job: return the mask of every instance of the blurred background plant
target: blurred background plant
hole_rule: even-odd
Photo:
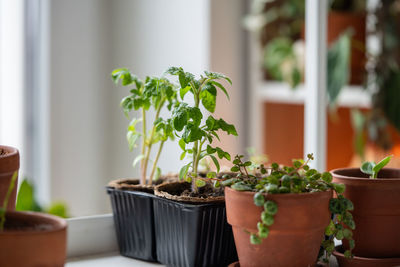
[[[28,179],[24,178],[19,188],[16,205],[16,211],[27,211],[42,212],[58,216],[64,218],[70,217],[68,213],[68,207],[64,202],[60,201],[52,202],[49,206],[43,207],[45,206],[40,205],[35,197],[35,192],[34,185],[30,183]]]
[[[357,85],[368,91],[371,98],[371,107],[367,109],[355,109],[350,112],[351,122],[354,134],[353,144],[357,159],[353,161],[351,165],[359,165],[361,161],[378,159],[388,153],[400,156],[399,136],[400,126],[400,66],[400,52],[398,48],[400,43],[400,0],[384,0],[374,8],[367,8],[367,0],[331,0],[329,4],[327,38],[328,46],[327,65],[327,89],[332,121],[338,120],[340,116],[335,113],[337,106],[337,101],[341,91],[347,85]],[[296,88],[304,81],[305,43],[304,21],[305,15],[305,0],[256,0],[251,7],[251,13],[244,18],[244,24],[246,28],[256,33],[258,41],[262,49],[261,62],[265,80],[271,80],[282,81],[289,84],[292,89]],[[368,36],[376,36],[376,52],[367,51],[366,42]],[[390,164],[397,164],[395,160]]]
[[[400,130],[400,65],[400,53],[399,49],[400,41],[400,0],[382,0],[377,9],[373,10],[372,15],[376,18],[369,33],[379,37],[380,48],[377,53],[372,53],[368,54],[368,60],[371,64],[369,70],[371,74],[367,84],[372,88],[372,108],[366,111],[358,110],[353,110],[352,115],[353,126],[355,130],[355,149],[363,160],[375,160],[385,153],[400,156],[400,147],[396,141],[396,135]],[[372,150],[379,150],[379,155],[369,152]]]
[[[305,0],[291,0],[287,1],[275,0],[259,0],[254,2],[251,13],[245,18],[244,22],[247,29],[258,33],[263,51],[263,65],[265,78],[287,82],[294,90],[304,79],[304,71],[305,53],[304,32]],[[358,23],[350,20],[342,26],[336,26],[340,28],[334,31],[328,30],[328,41],[329,45],[328,56],[328,83],[327,87],[330,105],[334,106],[341,89],[350,82],[351,56],[352,48],[359,50],[364,53],[365,49],[365,45],[356,38],[352,38],[352,23]],[[340,0],[335,0],[330,2],[330,10],[329,19],[333,21],[347,19],[348,13],[357,14],[363,14],[365,11],[365,1],[352,0],[348,1]],[[335,23],[329,23],[331,27],[335,27]]]

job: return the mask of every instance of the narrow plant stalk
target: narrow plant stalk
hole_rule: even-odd
[[[143,158],[144,163],[143,170],[144,174],[148,173],[147,172],[148,161],[149,161],[152,144],[155,132],[156,132],[156,128],[157,127],[153,126],[149,140],[149,142],[146,153],[144,160]],[[162,100],[159,105],[156,112],[155,120],[157,120],[159,117],[161,109],[165,100]],[[151,176],[147,184],[146,182],[145,184],[152,185],[152,178]]]
[[[194,173],[196,177],[193,177],[192,182],[192,192],[197,193],[198,193],[198,189],[196,185],[196,180],[198,176],[198,169],[199,157],[201,152],[199,149],[199,140],[195,141],[193,151],[193,159],[192,168]],[[201,89],[202,86],[200,86],[199,90],[194,94],[195,102],[195,107],[198,108],[199,106],[199,93]],[[195,88],[193,84],[192,83],[192,87],[195,91]]]
[[[141,150],[142,155],[144,155],[146,150],[146,113],[144,108],[142,108],[142,152]],[[141,185],[145,185],[146,183],[146,169],[144,160],[141,160],[141,179],[140,181]]]
[[[160,155],[164,144],[165,142],[166,141],[162,141],[160,145],[155,159],[153,164],[152,169],[149,180],[149,183],[151,186],[154,175],[156,168],[157,170],[157,165],[159,158]]]
[[[9,199],[12,193],[15,186],[15,182],[18,176],[18,171],[15,171],[13,175],[4,200],[3,203],[3,204],[0,217],[0,231],[3,231],[5,222],[5,217]]]

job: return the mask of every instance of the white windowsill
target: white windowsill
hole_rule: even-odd
[[[158,263],[143,261],[124,257],[119,254],[112,214],[103,214],[105,215],[100,215],[67,219],[68,226],[67,235],[67,256],[66,267],[107,267],[112,266],[125,267],[160,267],[165,266]],[[337,267],[336,259],[332,257],[330,261],[330,267]],[[335,239],[335,246],[341,243]]]
[[[303,104],[305,97],[305,90],[303,84],[299,85],[297,89],[293,89],[286,83],[273,81],[261,82],[257,88],[257,94],[262,100],[270,102],[282,103],[291,104]],[[365,90],[360,86],[345,86],[340,93],[338,99],[338,105],[342,107],[352,107],[367,108],[371,106],[371,98],[369,92]]]
[[[156,263],[142,261],[121,256],[118,252],[114,252],[110,253],[107,253],[94,255],[71,258],[67,259],[66,267],[107,267],[111,266],[126,267],[159,267],[164,266]]]

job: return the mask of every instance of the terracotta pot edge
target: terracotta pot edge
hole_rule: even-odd
[[[310,196],[319,194],[323,195],[324,194],[332,193],[332,190],[330,189],[326,191],[313,192],[295,193],[285,193],[271,194],[263,193],[264,196],[273,196],[285,198],[286,197],[298,198],[302,198],[306,196]],[[236,192],[241,194],[252,195],[256,194],[258,192],[252,191],[238,191],[227,186],[226,188],[225,186],[225,191],[229,191]]]
[[[342,179],[352,181],[368,181],[374,183],[378,183],[379,181],[384,182],[400,182],[400,177],[398,178],[378,178],[374,179],[362,177],[358,177],[348,176],[335,173],[338,171],[347,170],[359,170],[359,168],[337,168],[330,171],[331,175],[332,173],[333,178]],[[399,171],[400,173],[400,169],[398,168],[383,168],[386,170]]]
[[[1,232],[0,235],[5,235],[3,236],[10,235],[36,235],[52,233],[61,232],[66,231],[68,225],[65,219],[52,215],[39,212],[21,211],[7,211],[6,214],[10,214],[21,215],[24,217],[29,217],[44,218],[51,221],[56,222],[56,224],[53,229],[48,230],[34,231],[13,231]]]

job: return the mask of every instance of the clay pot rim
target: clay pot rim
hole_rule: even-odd
[[[11,231],[6,231],[0,232],[0,236],[11,235],[18,235],[22,236],[27,235],[40,235],[48,233],[60,232],[64,231],[67,227],[67,223],[65,219],[52,215],[39,212],[21,211],[6,211],[6,218],[8,214],[16,217],[19,219],[23,218],[28,219],[34,217],[43,221],[48,222],[52,225],[52,229],[49,229],[37,231],[32,230],[16,231],[15,230]]]
[[[381,263],[390,262],[395,260],[400,262],[400,258],[370,258],[358,256],[354,255],[352,259],[345,258],[344,254],[341,252],[340,251],[342,246],[340,245],[341,246],[336,246],[335,249],[332,254],[336,257],[344,258],[347,260],[362,261],[366,261],[370,263],[372,262]]]
[[[366,183],[393,183],[399,183],[400,181],[400,177],[398,178],[378,178],[374,179],[362,177],[348,176],[340,174],[336,172],[348,170],[358,171],[360,169],[358,168],[338,168],[330,171],[330,172],[334,178],[350,180],[351,181],[363,181]],[[398,168],[384,168],[384,170],[393,171],[400,171],[400,169]]]
[[[281,193],[273,194],[263,193],[264,196],[271,196],[285,198],[302,198],[306,196],[308,196],[322,194],[332,193],[332,189],[330,189],[326,191],[311,192],[295,193]],[[226,188],[225,186],[225,190],[230,190],[234,192],[239,192],[237,193],[245,194],[251,196],[257,193],[256,191],[238,191],[227,186]]]
[[[8,153],[4,155],[0,155],[0,158],[6,158],[15,156],[19,154],[19,152],[17,148],[9,146],[0,145],[0,149],[8,151],[6,152]]]

